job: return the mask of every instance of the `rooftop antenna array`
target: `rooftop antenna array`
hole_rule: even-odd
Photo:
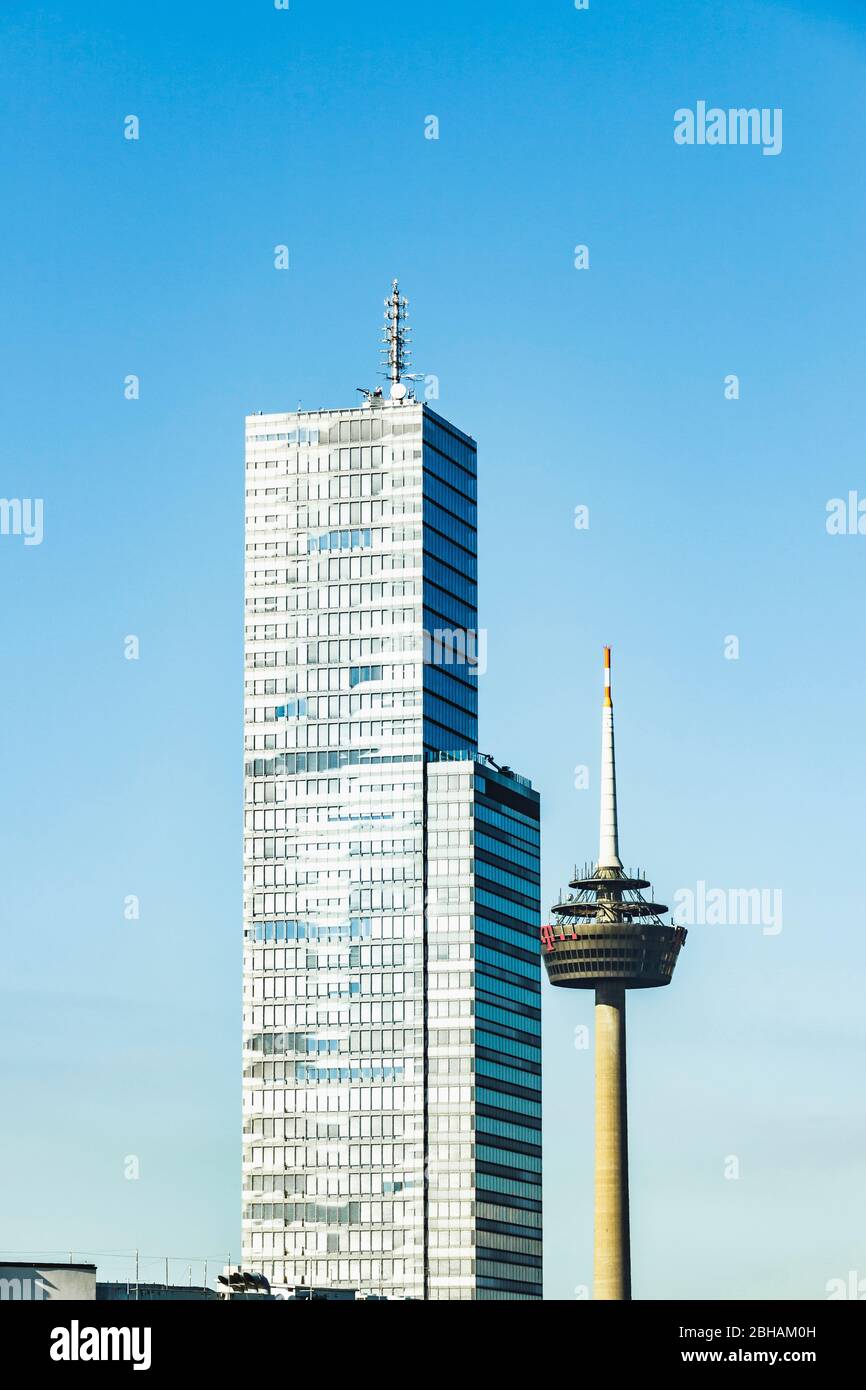
[[[392,281],[392,293],[384,300],[385,310],[381,353],[387,369],[383,374],[391,383],[390,395],[392,399],[401,400],[408,394],[403,381],[411,364],[411,328],[407,327],[409,299],[399,294],[398,279]]]

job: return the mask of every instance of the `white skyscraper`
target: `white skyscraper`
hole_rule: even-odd
[[[390,397],[371,392],[356,409],[249,416],[246,423],[245,774],[244,853],[244,1265],[263,1271],[273,1283],[346,1285],[402,1298],[538,1297],[540,1293],[540,1105],[537,796],[524,780],[477,759],[477,676],[484,662],[476,621],[476,444],[406,390],[405,304],[395,287],[385,306]],[[488,818],[486,849],[476,850],[476,802]]]

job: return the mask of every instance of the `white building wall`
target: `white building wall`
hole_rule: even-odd
[[[387,405],[377,409],[248,417],[246,469],[244,1024],[244,1263],[279,1283],[348,1284],[400,1297],[423,1295],[423,992],[421,406]]]

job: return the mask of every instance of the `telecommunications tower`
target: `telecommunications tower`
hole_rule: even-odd
[[[570,893],[551,909],[556,922],[542,928],[543,954],[550,984],[566,988],[595,990],[595,1184],[594,1299],[627,1300],[631,1298],[626,1077],[625,990],[668,985],[687,931],[660,921],[667,908],[642,896],[651,883],[640,873],[626,872],[619,855],[610,652],[605,646],[599,856],[595,866],[587,866],[570,881]]]

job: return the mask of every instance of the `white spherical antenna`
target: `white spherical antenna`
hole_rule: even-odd
[[[395,382],[390,389],[390,396],[391,400],[400,401],[406,398],[407,392],[407,387],[401,382]]]

